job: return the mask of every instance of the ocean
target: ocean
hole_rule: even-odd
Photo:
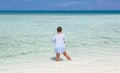
[[[18,64],[26,63],[43,62],[41,63],[48,62],[54,62],[53,59],[55,56],[52,39],[55,34],[57,33],[56,28],[61,25],[63,29],[63,33],[66,35],[67,39],[66,48],[73,60],[79,60],[79,62],[83,62],[85,63],[81,65],[94,66],[110,66],[114,66],[114,70],[119,70],[120,68],[120,13],[119,11],[105,12],[104,11],[100,12],[83,12],[77,11],[79,12],[58,12],[48,12],[50,11],[42,12],[32,12],[34,11],[28,12],[19,12],[21,11],[13,12],[8,12],[10,11],[4,12],[0,12],[0,71],[8,71],[11,69],[8,67],[14,66]],[[60,57],[63,58],[64,61],[64,57]]]

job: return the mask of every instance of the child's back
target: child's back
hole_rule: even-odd
[[[55,47],[64,47],[65,49],[65,44],[64,44],[66,41],[65,35],[62,33],[60,34],[55,35],[53,40],[54,40]]]

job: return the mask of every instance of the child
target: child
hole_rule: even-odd
[[[70,56],[67,54],[65,47],[66,38],[64,34],[62,32],[62,27],[58,27],[57,30],[57,34],[54,36],[53,41],[55,45],[54,47],[56,55],[56,61],[60,61],[60,53],[64,53],[62,54],[69,60],[71,60]]]

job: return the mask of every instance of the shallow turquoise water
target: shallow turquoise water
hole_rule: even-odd
[[[63,27],[63,31],[66,35],[67,37],[67,41],[66,46],[68,51],[74,59],[75,58],[81,58],[82,60],[87,59],[91,61],[96,61],[101,59],[102,56],[102,61],[106,60],[106,59],[110,61],[112,64],[115,60],[115,63],[118,63],[120,60],[119,55],[120,57],[120,14],[72,14],[54,14],[50,13],[46,14],[39,14],[41,13],[34,14],[30,13],[32,14],[0,14],[0,64],[2,64],[6,63],[10,61],[21,61],[23,62],[29,60],[38,59],[41,61],[45,61],[47,57],[51,58],[54,54],[52,39],[53,35],[56,34],[56,28],[57,26],[61,26]],[[43,59],[41,60],[40,59],[41,57]]]

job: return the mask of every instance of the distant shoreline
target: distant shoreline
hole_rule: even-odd
[[[80,14],[78,13],[83,14],[120,14],[120,10],[0,10],[0,13],[66,13],[70,14],[68,13],[75,14],[73,13],[77,14],[75,13]]]

